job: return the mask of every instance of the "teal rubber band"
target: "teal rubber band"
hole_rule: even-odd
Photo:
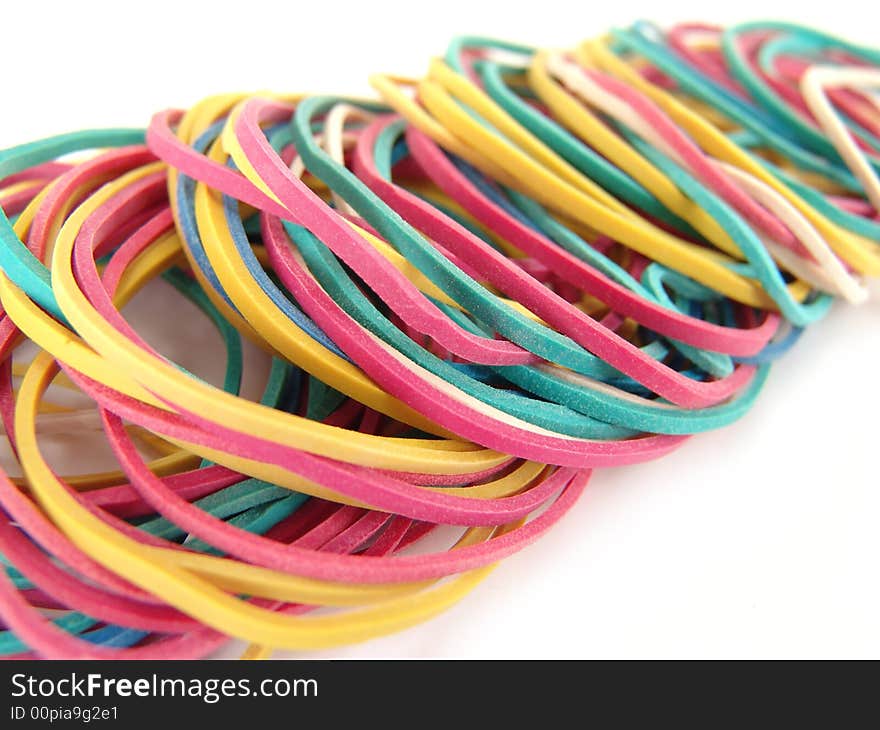
[[[304,228],[285,222],[285,228],[313,274],[322,286],[355,320],[411,359],[464,391],[506,412],[540,426],[549,427],[570,435],[597,438],[596,424],[577,419],[561,406],[548,410],[548,405],[507,391],[493,392],[480,383],[467,382],[459,371],[420,347],[387,321],[351,281],[331,252],[312,234]],[[637,431],[649,430],[662,433],[686,433],[718,427],[738,418],[747,409],[763,383],[763,378],[757,378],[741,396],[723,405],[698,411],[666,407],[658,414],[649,405],[639,409],[632,408],[630,402],[607,394],[566,384],[534,368],[518,366],[492,368],[521,387],[539,388],[540,396],[562,404],[578,403],[580,412],[594,420],[605,421]],[[463,314],[445,306],[446,313],[464,326],[473,325]],[[543,420],[541,411],[547,411],[550,420]],[[621,432],[614,437],[625,437]]]
[[[803,170],[817,173],[827,177],[848,190],[860,192],[861,186],[854,176],[838,161],[831,161],[802,147],[798,141],[777,131],[764,121],[761,113],[750,107],[747,114],[740,105],[733,106],[726,102],[727,92],[716,83],[685,64],[662,47],[628,31],[612,30],[614,36],[622,46],[643,56],[664,73],[675,79],[695,97],[718,109],[731,119],[759,137],[765,145],[777,151]]]
[[[796,302],[790,295],[786,282],[772,258],[750,227],[732,208],[676,163],[655,148],[627,130],[623,130],[629,142],[658,167],[689,197],[722,225],[742,252],[749,264],[750,275],[758,280],[778,306],[782,315],[797,326],[804,326],[826,315],[832,301],[830,296],[822,295],[813,302],[805,305]]]
[[[643,297],[673,309],[683,310],[668,295],[662,285],[654,286],[659,281],[679,282],[686,277],[681,276],[649,280],[648,286],[636,279],[608,257],[593,248],[579,236],[550,216],[542,206],[530,198],[510,189],[505,189],[507,194],[518,208],[522,211],[550,238],[567,251],[587,262],[617,282]],[[665,339],[677,350],[693,361],[695,365],[706,372],[719,377],[723,377],[733,372],[733,362],[729,356],[699,349],[673,339]],[[647,268],[669,271],[655,262]],[[718,296],[710,290],[700,287],[707,295]],[[665,352],[651,355],[659,359],[665,358]],[[700,286],[695,282],[691,282],[695,286]]]
[[[699,433],[728,425],[742,416],[751,406],[763,386],[769,371],[769,365],[761,365],[749,386],[735,398],[723,404],[701,409],[688,409],[670,405],[661,409],[635,403],[628,399],[623,399],[603,391],[587,388],[552,377],[545,371],[527,366],[491,366],[506,379],[527,391],[567,404],[570,408],[615,425],[640,431],[675,435]],[[447,308],[449,316],[464,320],[460,312]]]
[[[810,126],[762,80],[753,72],[739,50],[736,40],[738,35],[751,31],[768,30],[796,35],[811,42],[817,47],[829,47],[842,49],[875,65],[880,64],[880,52],[844,40],[822,32],[792,23],[771,21],[745,23],[733,26],[724,30],[721,36],[721,47],[733,75],[761,105],[785,121],[806,147],[835,161],[842,160],[835,147],[821,132]],[[880,160],[868,157],[868,161],[875,170],[880,170]]]
[[[614,278],[621,280],[626,286],[636,282],[629,274],[608,259],[597,252],[563,226],[557,223],[548,215],[544,214],[544,220],[549,221],[558,226],[557,230],[567,232],[579,243],[563,247],[573,254],[581,257],[589,262],[597,262],[599,268]],[[403,122],[398,122],[388,126],[378,137],[374,151],[376,158],[381,161],[386,157],[396,135],[400,134],[403,129]],[[659,340],[641,349],[648,355],[659,361],[665,357],[668,351]],[[604,368],[597,367],[590,373],[584,373],[592,377],[605,380],[618,377],[620,373],[606,364]],[[516,194],[519,201],[524,202],[530,200],[524,196]],[[626,382],[635,385],[635,381],[626,378]],[[544,209],[538,208],[530,208],[531,212]],[[532,225],[539,230],[540,225]],[[513,196],[513,191],[506,191]]]
[[[761,45],[758,51],[758,64],[764,73],[772,75],[774,62],[778,56],[788,54],[809,55],[814,51],[822,50],[822,46],[809,39],[798,36],[788,35],[781,35],[770,39]],[[846,114],[844,110],[838,109],[838,114],[845,125],[853,132],[857,134],[877,151],[880,147],[880,139]],[[841,66],[838,64],[817,58],[813,60],[822,60],[825,65]]]
[[[827,199],[823,194],[797,179],[768,160],[756,155],[751,155],[752,159],[759,163],[783,182],[806,202],[835,224],[880,244],[880,222],[847,211],[840,208]],[[747,134],[734,133],[728,136],[744,149],[750,146],[756,142]]]
[[[495,64],[484,62],[478,65],[486,91],[495,102],[520,124],[568,162],[611,194],[636,208],[653,216],[689,235],[700,237],[690,225],[667,209],[655,196],[622,170],[587,146],[558,124],[526,103],[504,84],[499,67]]]
[[[0,152],[0,179],[31,167],[71,153],[91,149],[143,144],[145,131],[138,129],[109,129],[105,130],[89,130],[56,136],[14,147]],[[67,323],[58,305],[51,287],[51,278],[48,270],[27,248],[19,239],[5,213],[0,209],[0,270],[34,301],[62,322]]]
[[[356,321],[405,356],[467,394],[502,411],[532,424],[580,438],[602,439],[623,438],[632,435],[572,412],[563,405],[524,399],[505,389],[497,389],[472,378],[449,362],[439,358],[416,343],[397,328],[361,293],[329,250],[312,234],[300,226],[285,221],[284,227],[314,276],[331,297]]]
[[[339,100],[329,97],[312,97],[300,102],[292,119],[291,130],[297,150],[310,171],[341,196],[402,255],[436,285],[483,323],[509,340],[545,359],[586,375],[593,375],[597,366],[604,365],[603,361],[589,353],[569,338],[531,320],[506,305],[455,266],[382,201],[348,170],[340,167],[316,145],[309,131],[311,118],[324,112]]]

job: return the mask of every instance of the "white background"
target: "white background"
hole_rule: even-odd
[[[760,399],[746,418],[722,431],[700,436],[661,462],[598,472],[578,506],[542,541],[504,563],[462,603],[437,619],[397,635],[308,657],[880,657],[880,591],[877,580],[880,504],[876,471],[880,344],[880,286],[874,284],[875,299],[858,309],[839,305],[775,368]],[[185,3],[11,3],[4,9],[4,112],[0,119],[0,147],[86,126],[144,126],[154,110],[186,106],[211,92],[262,89],[367,94],[366,75],[375,70],[417,75],[455,33],[485,34],[542,45],[563,46],[643,16],[665,24],[677,20],[738,21],[768,16],[797,20],[868,43],[876,40],[877,17],[867,3],[766,3],[647,2],[579,3],[542,0],[533,4],[487,2]]]

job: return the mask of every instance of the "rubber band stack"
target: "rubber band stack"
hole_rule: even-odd
[[[422,622],[464,596],[499,560],[533,541],[559,521],[585,488],[592,469],[658,459],[694,435],[739,419],[757,397],[772,364],[838,297],[856,304],[867,297],[863,279],[880,274],[880,53],[794,25],[762,22],[724,29],[688,23],[664,31],[644,22],[557,53],[470,36],[455,39],[422,79],[374,76],[377,100],[233,93],[155,115],[146,130],[88,130],[26,144],[1,153],[0,411],[12,454],[0,482],[0,653],[8,657],[177,658],[207,656],[233,638],[248,642],[246,657],[360,641]],[[170,296],[152,281],[161,277],[197,308],[226,345],[223,386],[214,386],[162,355],[119,312],[137,294]],[[44,446],[48,433],[90,430],[113,450],[118,471],[67,475],[52,467]],[[259,403],[240,394],[245,339],[267,352],[272,365]],[[419,543],[431,533],[451,536],[447,550],[426,551]]]

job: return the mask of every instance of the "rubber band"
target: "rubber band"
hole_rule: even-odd
[[[154,115],[147,130],[83,131],[0,151],[0,414],[10,447],[9,474],[0,472],[0,655],[84,658],[191,658],[209,655],[232,638],[248,643],[242,658],[264,658],[278,648],[304,650],[364,640],[427,620],[471,591],[498,562],[551,530],[583,493],[593,469],[658,459],[697,433],[723,427],[748,412],[778,360],[838,297],[857,304],[868,297],[862,279],[880,273],[879,109],[875,95],[880,53],[788,23],[750,23],[726,29],[692,22],[663,30],[644,21],[561,53],[479,37],[457,37],[421,78],[371,77],[382,101],[303,95],[225,94]],[[225,360],[219,382],[208,382],[162,353],[122,310],[134,298],[173,297],[206,319]],[[50,440],[71,434],[106,448],[115,465],[66,474],[46,461]],[[266,365],[258,402],[247,397],[245,348]],[[421,542],[442,527],[452,536],[438,550]],[[186,338],[183,319],[159,323],[168,334]]]

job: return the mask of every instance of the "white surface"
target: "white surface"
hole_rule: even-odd
[[[557,528],[536,545],[511,558],[463,602],[435,620],[395,636],[307,657],[880,657],[880,589],[876,580],[880,541],[875,417],[880,402],[875,363],[880,362],[880,286],[874,284],[874,300],[857,310],[839,304],[827,319],[814,327],[775,369],[757,405],[742,421],[720,432],[699,436],[662,461],[596,473],[584,498]],[[542,0],[535,15],[520,8],[525,4],[488,2],[306,4],[250,1],[245,3],[14,3],[5,9],[6,107],[0,122],[0,146],[87,126],[144,126],[155,109],[188,105],[207,93],[243,89],[367,93],[366,74],[372,70],[419,74],[455,32],[479,33],[559,47],[643,16],[662,22],[693,19],[727,22],[767,16],[799,20],[867,43],[875,40],[872,14],[865,3],[818,4],[805,15],[803,2],[737,2],[725,6],[696,2],[580,4]]]

